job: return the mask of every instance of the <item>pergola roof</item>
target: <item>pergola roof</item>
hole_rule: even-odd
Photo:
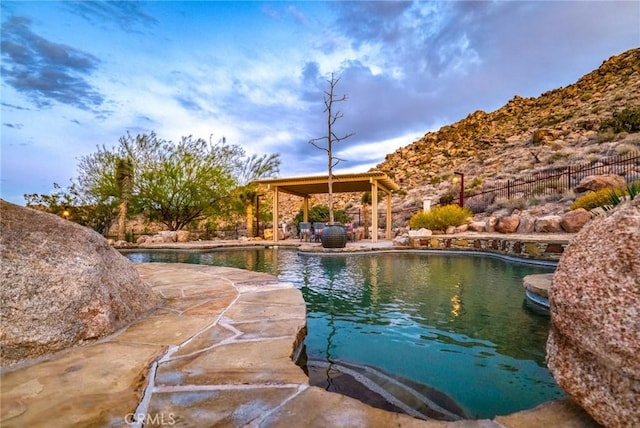
[[[377,171],[373,172],[354,174],[333,174],[332,191],[335,193],[358,192],[364,192],[371,191],[373,182],[376,182],[379,189],[388,193],[399,188],[397,184],[383,172]],[[266,185],[270,189],[277,187],[279,191],[303,197],[307,197],[313,194],[319,194],[328,193],[328,175],[319,176],[296,177],[256,180],[258,184]]]

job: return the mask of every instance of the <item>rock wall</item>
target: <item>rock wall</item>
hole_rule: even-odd
[[[53,215],[0,201],[0,260],[1,264],[0,303],[0,338],[2,366],[63,349],[88,339],[94,339],[111,333],[135,319],[159,303],[158,297],[141,279],[131,263],[109,245],[102,236],[91,230]]]
[[[551,316],[551,328],[547,346],[548,366],[559,385],[599,423],[612,427],[636,427],[640,418],[640,198],[619,206],[608,215],[595,218],[583,228],[569,245],[560,260],[550,292]]]

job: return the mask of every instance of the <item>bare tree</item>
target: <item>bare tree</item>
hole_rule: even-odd
[[[333,110],[334,103],[338,102],[347,101],[347,95],[336,96],[334,90],[340,79],[332,73],[330,80],[326,80],[329,84],[329,90],[324,92],[324,99],[325,109],[324,111],[327,115],[327,135],[309,141],[314,147],[327,152],[328,158],[328,170],[329,220],[330,224],[334,222],[333,202],[333,168],[340,162],[346,160],[333,156],[332,147],[333,143],[342,141],[354,135],[353,133],[348,133],[340,137],[335,134],[333,130],[333,126],[337,120],[343,117],[342,112]],[[320,144],[321,141],[326,141],[326,146]]]

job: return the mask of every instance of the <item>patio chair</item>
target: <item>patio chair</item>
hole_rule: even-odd
[[[314,230],[315,234],[315,242],[320,242],[322,232],[325,226],[325,223],[315,222],[313,225]]]
[[[303,241],[307,242],[310,240],[312,236],[311,223],[307,222],[300,222],[299,225],[299,233],[300,241],[305,240]]]
[[[345,224],[345,230],[348,242],[349,241],[356,242],[356,235],[353,223],[347,223],[349,224]]]

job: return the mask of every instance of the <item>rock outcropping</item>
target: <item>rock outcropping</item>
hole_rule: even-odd
[[[448,180],[454,171],[463,171],[469,180],[480,176],[487,182],[494,178],[503,180],[517,178],[522,170],[529,174],[535,169],[566,165],[566,161],[577,162],[586,161],[597,152],[599,156],[611,155],[625,144],[637,145],[637,137],[630,134],[627,143],[612,140],[612,145],[604,144],[602,136],[598,136],[601,124],[611,117],[611,113],[620,111],[628,107],[640,105],[640,49],[636,48],[610,58],[597,69],[585,75],[572,85],[548,91],[535,98],[515,97],[502,107],[492,112],[476,111],[460,121],[426,134],[420,139],[389,154],[376,168],[391,176],[405,191],[429,185],[431,196],[442,191],[438,186]]]
[[[159,303],[159,298],[141,279],[131,263],[109,245],[101,235],[91,230],[53,215],[0,201],[0,250],[1,272],[0,295],[0,341],[3,366],[63,349],[88,339],[94,339],[111,333],[135,319]]]
[[[563,254],[555,274],[550,294],[551,314],[551,329],[547,347],[548,366],[560,386],[598,422],[609,427],[635,427],[640,419],[640,320],[640,211],[640,198],[618,206],[609,216],[595,218],[579,232]]]

